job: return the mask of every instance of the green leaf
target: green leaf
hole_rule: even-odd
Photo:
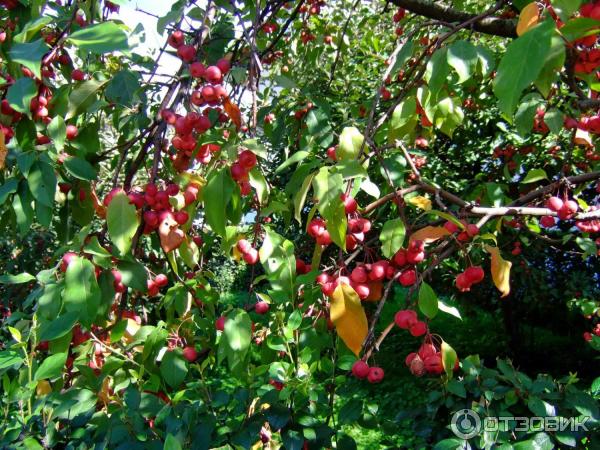
[[[240,309],[236,309],[229,313],[225,322],[223,336],[222,336],[229,367],[233,373],[239,373],[243,367],[243,363],[245,359],[250,346],[252,332],[251,328],[252,324],[250,317],[246,312]]]
[[[252,187],[256,190],[256,195],[260,203],[263,207],[267,203],[269,196],[269,187],[267,181],[263,175],[257,167],[254,167],[249,173],[249,182]]]
[[[0,284],[21,284],[29,282],[35,280],[35,276],[25,272],[17,275],[5,274],[0,276]]]
[[[563,130],[564,118],[564,114],[559,110],[555,108],[550,108],[552,109],[547,110],[544,117],[544,121],[552,133],[559,134]]]
[[[17,179],[13,177],[5,179],[4,183],[0,187],[0,205],[5,203],[9,195],[16,192],[19,184]]]
[[[108,231],[111,241],[115,244],[121,255],[127,254],[131,247],[132,239],[136,232],[139,225],[139,218],[135,206],[131,204],[127,195],[123,192],[120,192],[114,196],[107,209],[107,221]]]
[[[550,49],[552,34],[554,30],[554,24],[552,20],[547,20],[510,43],[499,65],[493,88],[495,94],[499,101],[499,107],[506,119],[512,122],[512,116],[522,92],[537,78],[543,66]]]
[[[52,379],[61,376],[63,369],[64,369],[68,354],[66,353],[58,353],[49,356],[45,359],[35,372],[34,381],[37,381],[47,379]]]
[[[77,321],[79,314],[75,310],[61,315],[54,319],[47,322],[42,322],[40,327],[39,340],[42,341],[49,341],[60,338],[69,333]]]
[[[281,75],[277,75],[273,77],[274,82],[276,83],[283,88],[292,89],[298,88],[297,84],[289,78],[285,76]]]
[[[585,17],[577,17],[579,18],[574,18],[566,22],[564,26],[560,30],[562,35],[569,41],[573,41],[600,32],[600,21]]]
[[[87,26],[76,31],[69,35],[67,41],[77,46],[84,51],[99,54],[117,51],[124,51],[129,49],[126,32],[120,27],[116,23],[107,21]]]
[[[418,301],[419,308],[424,315],[431,319],[436,316],[439,308],[437,296],[431,286],[424,282],[422,282],[419,290]]]
[[[68,110],[64,120],[68,120],[87,110],[97,99],[97,93],[109,80],[104,81],[88,80],[80,83],[73,89],[68,98]]]
[[[266,228],[265,237],[262,245],[259,251],[260,260],[273,290],[282,292],[289,298],[295,297],[295,271],[296,261],[293,244],[269,228]]]
[[[66,272],[65,281],[65,289],[63,295],[64,307],[67,312],[76,312],[83,324],[89,326],[95,317],[101,300],[101,294],[99,286],[96,279],[94,265],[87,259],[80,257],[75,257],[69,264]]]
[[[141,100],[137,94],[137,92],[140,88],[140,80],[137,74],[129,70],[122,70],[115,74],[115,75],[108,84],[105,91],[106,99],[110,102],[125,106],[132,106],[136,103],[139,103]]]
[[[22,353],[12,350],[4,350],[0,352],[0,370],[2,370],[12,366],[16,364],[23,365],[24,359]]]
[[[457,41],[448,47],[447,54],[447,63],[456,71],[459,76],[458,83],[463,83],[469,79],[470,79],[475,69],[478,62],[478,54],[473,44],[467,41]]]
[[[533,93],[525,96],[521,101],[515,114],[515,125],[520,136],[525,136],[529,134],[533,128],[535,115],[539,106],[543,104],[543,100],[538,93]]]
[[[382,243],[381,250],[384,257],[391,258],[402,246],[404,242],[406,231],[403,221],[399,218],[386,221],[384,224],[379,238]]]
[[[63,118],[57,114],[48,125],[47,129],[48,131],[48,135],[51,139],[54,146],[58,151],[63,151],[64,145],[66,138],[66,125]]]
[[[448,64],[447,49],[445,48],[441,48],[433,54],[427,65],[424,77],[428,84],[430,90],[436,92],[440,91],[443,86],[446,82],[450,67]]]
[[[203,199],[205,207],[205,215],[206,221],[215,233],[222,237],[226,235],[226,210],[227,206],[231,200],[235,185],[230,176],[227,168],[222,169],[214,172],[207,182],[202,191]]]
[[[546,173],[543,169],[533,169],[528,172],[526,176],[522,181],[522,183],[526,184],[527,183],[531,183],[546,179],[548,179],[548,177]]]
[[[70,174],[76,178],[87,181],[92,181],[96,179],[97,175],[95,170],[91,164],[87,161],[81,158],[75,157],[69,157],[64,161],[63,166]]]
[[[25,113],[26,114],[30,112],[30,103],[33,97],[37,95],[38,89],[34,80],[27,77],[21,77],[13,85],[8,88],[6,98],[13,109],[21,113]]]
[[[57,182],[56,176],[51,165],[48,164],[41,161],[37,161],[32,166],[27,177],[29,188],[34,198],[41,203],[52,208],[53,205]]]
[[[170,433],[168,433],[166,438],[164,442],[163,450],[180,450],[183,448],[182,447],[180,443],[175,436]]]
[[[302,161],[311,154],[307,151],[299,151],[295,153],[280,165],[275,171],[276,174],[280,173],[288,167],[295,163],[301,162]]]
[[[54,19],[48,16],[42,16],[44,17],[39,17],[25,24],[19,33],[13,36],[13,42],[24,43],[30,40],[42,29]]]
[[[135,260],[123,260],[118,263],[118,269],[122,276],[122,283],[126,286],[145,293],[147,289],[147,280],[148,274],[143,264]]]
[[[175,350],[165,352],[160,364],[160,372],[162,377],[169,386],[176,389],[184,380],[187,374],[188,370],[185,360],[182,355],[180,348]]]
[[[453,372],[454,367],[458,358],[456,352],[449,344],[442,340],[441,349],[441,353],[443,366],[445,371],[448,378],[452,378]]]
[[[300,188],[294,195],[294,217],[299,224],[302,225],[301,213],[305,203],[308,192],[311,186],[312,181],[316,174],[316,171],[307,176],[304,180]]]
[[[322,216],[327,221],[327,229],[333,242],[345,251],[345,243],[347,224],[347,219],[343,203],[340,198],[343,191],[344,180],[342,175],[338,173],[329,173],[328,168],[323,166],[314,178],[312,183],[315,197],[318,200],[317,207]]]
[[[399,104],[394,110],[391,117],[389,125],[388,138],[390,142],[394,142],[394,140],[402,138],[413,131],[418,122],[418,116],[416,112],[417,108],[416,97],[411,96]]]
[[[41,61],[43,56],[48,52],[49,48],[42,38],[30,43],[14,43],[9,51],[9,55],[13,62],[19,63],[31,70],[37,78],[41,78]]]

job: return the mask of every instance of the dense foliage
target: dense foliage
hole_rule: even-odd
[[[0,0],[0,378],[0,448],[275,448],[298,449],[337,448],[594,448],[600,441],[598,352],[600,348],[600,153],[597,148],[600,131],[600,1],[577,0],[456,0],[450,5],[422,0],[350,1],[337,0],[177,1],[155,24],[165,43],[144,57],[144,28],[129,29],[119,18],[125,0]],[[483,418],[537,417],[584,422],[584,428],[558,430],[532,422],[523,429],[514,420],[465,436],[456,431],[456,418],[469,409]]]

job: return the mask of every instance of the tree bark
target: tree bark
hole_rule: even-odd
[[[454,9],[447,5],[438,1],[434,2],[430,0],[390,0],[391,3],[415,14],[423,16],[431,19],[454,23],[462,23],[472,19],[475,15]],[[504,37],[517,37],[516,30],[516,20],[504,19],[496,17],[487,17],[475,22],[471,28],[477,32]]]

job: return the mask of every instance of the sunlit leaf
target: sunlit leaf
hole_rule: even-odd
[[[368,332],[368,325],[367,318],[359,297],[351,286],[341,283],[336,288],[331,298],[330,316],[336,328],[337,333],[349,349],[358,356]]]
[[[503,298],[510,293],[510,270],[512,266],[512,263],[503,259],[498,248],[487,245],[485,247],[487,252],[491,254],[491,271],[494,284],[501,293]]]

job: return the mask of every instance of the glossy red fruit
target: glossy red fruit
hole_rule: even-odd
[[[220,316],[215,322],[215,326],[216,330],[221,331],[225,330],[224,329],[226,318],[225,316]]]
[[[368,284],[362,283],[353,283],[353,288],[361,300],[364,300],[369,297],[370,291]]]
[[[546,202],[546,207],[556,212],[558,212],[563,206],[563,201],[558,197],[554,196],[549,198]]]
[[[436,354],[426,357],[423,361],[425,369],[428,373],[439,375],[439,374],[443,373],[444,369],[443,367],[441,355],[440,353],[436,353]]]
[[[158,226],[159,220],[158,214],[154,211],[145,211],[143,215],[144,221],[144,223],[153,228],[157,226]]]
[[[334,161],[336,161],[337,160],[336,155],[336,148],[334,147],[329,147],[326,152],[328,158]]]
[[[554,217],[552,216],[543,216],[540,220],[540,225],[545,228],[550,228],[554,226],[555,226],[556,221]]]
[[[343,193],[340,197],[344,205],[346,215],[347,214],[351,214],[357,211],[358,205],[355,199],[347,194]]]
[[[395,315],[394,320],[397,326],[402,329],[408,329],[412,326],[418,322],[418,320],[416,312],[412,310],[399,310]]]
[[[361,379],[367,378],[369,374],[370,369],[368,365],[365,361],[361,360],[357,360],[353,365],[351,370],[353,375],[358,378]]]
[[[449,232],[453,234],[459,231],[459,227],[454,222],[450,221],[446,221],[444,225],[444,228]]]
[[[220,82],[222,78],[222,73],[219,67],[212,65],[214,66],[208,66],[204,74],[204,78],[207,82],[215,84]]]
[[[189,362],[193,362],[197,359],[198,355],[198,354],[195,348],[191,346],[188,346],[183,349],[182,354],[185,359]]]
[[[248,178],[248,174],[246,170],[239,162],[234,162],[236,163],[233,163],[230,169],[232,178],[236,181],[244,181]]]
[[[393,256],[393,261],[396,266],[400,268],[406,265],[407,263],[407,258],[406,251],[405,249],[401,249]]]
[[[350,278],[353,282],[358,283],[364,283],[368,281],[368,275],[366,270],[363,266],[359,266],[354,268],[350,275]]]
[[[194,46],[190,45],[182,45],[177,48],[177,55],[185,62],[189,62],[193,61],[196,55],[196,50]]]
[[[180,225],[183,225],[188,222],[189,218],[189,214],[185,211],[179,211],[174,214],[174,218],[176,222]]]
[[[260,301],[255,304],[255,311],[256,313],[261,315],[265,314],[269,311],[270,307],[269,303],[268,303],[264,301]]]
[[[223,75],[227,74],[231,68],[231,64],[229,60],[225,58],[222,58],[217,61],[216,65],[219,69]]]
[[[470,291],[471,285],[470,279],[464,274],[466,273],[461,273],[456,277],[455,284],[459,291],[464,292]]]
[[[71,74],[71,78],[75,81],[83,81],[86,77],[85,73],[82,70],[78,69],[74,69]]]
[[[159,287],[163,287],[167,285],[168,283],[168,279],[166,275],[164,274],[157,274],[154,280],[155,284]]]
[[[246,239],[242,239],[237,242],[237,247],[239,251],[243,254],[245,254],[249,252],[252,248],[252,246],[249,241],[246,240]]]
[[[382,381],[384,377],[384,370],[379,367],[371,367],[368,374],[367,378],[369,382],[374,384]]]
[[[438,353],[438,351],[436,347],[431,343],[426,342],[422,344],[417,353],[420,358],[424,360],[426,358],[432,355],[434,355]]]
[[[200,62],[195,62],[190,65],[189,70],[192,77],[197,78],[203,78],[206,69],[204,65]]]
[[[248,250],[248,252],[243,255],[243,259],[247,264],[252,265],[256,264],[259,258],[258,252],[256,249],[252,248]]]
[[[411,286],[415,283],[417,278],[415,269],[407,269],[402,272],[398,278],[398,280],[402,286],[406,287]]]
[[[424,335],[427,331],[427,327],[426,323],[421,321],[417,321],[417,322],[410,326],[409,330],[411,334],[411,335],[416,337]]]
[[[467,268],[464,273],[468,281],[472,284],[480,283],[484,278],[485,274],[483,269],[479,266],[472,266],[468,268]]]
[[[389,262],[381,260],[376,262],[372,264],[369,274],[369,279],[372,281],[380,281],[384,279],[386,274],[387,267],[389,266]]]
[[[76,138],[78,134],[78,128],[74,125],[70,124],[66,126],[66,137],[68,140],[72,140]]]
[[[68,252],[63,255],[60,266],[60,269],[63,273],[67,271],[67,268],[71,261],[78,256],[76,253],[72,252]]]
[[[180,30],[176,30],[169,36],[168,40],[168,44],[174,48],[178,48],[185,43],[185,38],[184,33]]]
[[[242,167],[243,167],[248,171],[255,167],[257,163],[257,159],[255,154],[252,151],[248,150],[244,150],[239,154],[238,159],[238,160]]]

